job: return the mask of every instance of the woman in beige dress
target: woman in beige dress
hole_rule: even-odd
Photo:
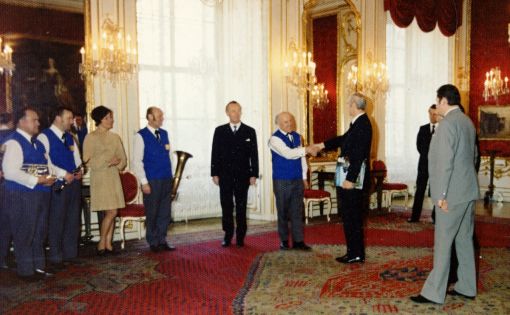
[[[105,211],[105,215],[102,221],[100,229],[100,240],[97,247],[98,255],[102,255],[113,252],[112,240],[115,224],[115,218],[117,214],[117,209],[125,207],[125,203],[119,172],[125,168],[127,164],[127,158],[119,135],[109,131],[113,126],[114,120],[112,111],[106,107],[102,106],[98,106],[91,112],[91,116],[98,128],[86,136],[83,146],[83,160],[90,169],[91,211]]]

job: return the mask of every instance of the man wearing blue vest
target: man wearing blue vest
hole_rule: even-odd
[[[280,239],[280,250],[289,250],[289,229],[288,225],[290,220],[292,233],[293,248],[301,250],[312,250],[309,246],[304,243],[303,223],[302,219],[303,199],[304,189],[308,186],[307,179],[307,170],[306,153],[316,155],[318,150],[312,146],[306,148],[301,145],[301,136],[296,132],[292,130],[293,116],[287,112],[282,112],[276,116],[275,122],[279,127],[274,133],[269,141],[272,157],[273,185],[276,202],[278,221],[278,231]]]
[[[145,118],[149,121],[147,127],[139,130],[135,137],[132,163],[134,171],[140,182],[143,195],[143,201],[146,212],[146,239],[152,252],[169,251],[175,250],[175,247],[168,244],[166,240],[167,232],[171,217],[172,166],[171,166],[169,137],[167,131],[161,128],[164,120],[164,115],[161,109],[154,107],[148,107]]]
[[[4,193],[3,174],[1,168],[1,163],[5,149],[3,145],[9,138],[12,133],[14,132],[13,128],[12,115],[11,113],[1,113],[0,116],[0,216],[2,215],[2,211],[4,200]],[[2,227],[0,230],[0,270],[6,270],[9,268],[6,262],[6,257],[9,251],[10,244],[11,240],[11,232],[9,227],[6,218],[0,217],[0,223]]]
[[[69,131],[73,121],[73,113],[71,109],[62,106],[57,108],[53,114],[53,123],[38,136],[38,140],[43,144],[55,169],[58,180],[52,192],[49,217],[48,240],[50,248],[48,258],[54,270],[64,270],[63,262],[70,263],[78,256],[78,243],[80,226],[81,176],[81,159],[77,145]]]
[[[34,281],[52,275],[45,268],[44,242],[46,238],[47,226],[47,220],[51,191],[51,187],[55,181],[55,177],[49,175],[53,170],[52,165],[48,161],[46,152],[42,143],[35,138],[39,130],[39,117],[35,110],[28,108],[24,108],[14,115],[17,128],[5,145],[6,149],[2,166],[5,179],[5,203],[10,206],[4,208],[9,226],[12,232],[18,276],[27,281]]]

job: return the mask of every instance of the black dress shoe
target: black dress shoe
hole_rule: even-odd
[[[345,254],[345,255],[338,257],[335,258],[336,261],[340,263],[342,263],[348,259],[348,254]]]
[[[116,250],[112,249],[105,249],[105,253],[106,255],[115,256],[119,254]]]
[[[358,257],[351,257],[353,258],[345,257],[345,258],[343,257],[340,259],[338,261],[345,264],[362,263],[364,263],[365,260],[364,257],[356,256]]]
[[[226,240],[222,241],[221,246],[224,247],[229,247],[231,243],[230,241],[224,241]]]
[[[177,249],[173,246],[169,245],[165,243],[166,244],[161,244],[158,246],[161,252],[162,251],[173,251]]]
[[[280,244],[280,250],[287,250],[289,249],[289,245],[288,241],[282,241]]]
[[[420,221],[418,219],[408,218],[407,221],[409,223],[417,223]]]
[[[293,244],[293,249],[301,250],[305,251],[309,251],[313,249],[312,248],[303,242],[295,242],[297,243]]]
[[[37,275],[47,277],[53,277],[55,274],[56,273],[52,270],[47,269],[45,270],[41,269],[37,269],[34,271],[35,275]]]
[[[456,296],[462,297],[465,298],[472,300],[476,299],[475,298],[475,296],[468,296],[458,292],[459,291],[457,291],[453,289],[454,290],[451,290],[447,291],[447,295]]]
[[[160,250],[159,246],[155,246],[151,245],[150,248],[151,251],[155,253],[160,252]]]
[[[105,249],[96,249],[96,254],[99,256],[105,256],[106,252]]]
[[[236,244],[237,247],[244,247],[244,241],[237,241]]]
[[[413,296],[409,298],[413,301],[413,302],[423,304],[427,303],[434,304],[439,304],[437,303],[432,301],[426,298],[421,295],[417,295],[419,296]]]

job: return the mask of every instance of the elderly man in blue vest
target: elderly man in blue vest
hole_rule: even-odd
[[[55,177],[49,175],[53,169],[43,144],[35,138],[39,130],[39,118],[37,112],[30,108],[24,108],[16,113],[15,120],[17,128],[5,145],[5,153],[2,165],[5,181],[5,201],[8,206],[3,209],[12,233],[18,276],[27,281],[38,280],[52,274],[46,270],[45,261],[44,244],[47,234],[47,227],[48,211],[50,203],[51,187],[55,181]]]
[[[38,140],[43,144],[55,169],[58,180],[52,192],[48,225],[48,241],[50,248],[48,258],[54,270],[65,270],[64,263],[72,263],[78,255],[78,242],[80,230],[81,179],[82,177],[81,160],[78,147],[70,132],[73,121],[73,113],[71,109],[60,106],[53,112],[53,123],[38,136]]]
[[[303,222],[302,214],[304,189],[308,186],[307,177],[307,169],[306,154],[317,155],[318,148],[311,146],[306,148],[301,145],[301,137],[297,132],[293,131],[293,123],[294,119],[293,115],[287,112],[282,112],[276,116],[275,121],[279,128],[274,133],[268,143],[272,156],[273,185],[276,202],[278,221],[278,231],[280,239],[280,250],[289,250],[289,220],[291,225],[291,232],[294,249],[305,250],[312,250],[309,246],[304,243]]]
[[[154,107],[148,107],[146,114],[146,118],[148,121],[148,125],[137,133],[134,140],[134,147],[132,163],[134,171],[140,182],[143,195],[143,201],[146,212],[146,224],[147,228],[146,239],[152,252],[169,251],[175,250],[175,247],[168,244],[166,240],[167,232],[171,217],[172,166],[171,166],[169,137],[167,131],[161,128],[164,120],[164,115],[161,109]]]

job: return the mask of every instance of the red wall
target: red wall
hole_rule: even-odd
[[[68,41],[78,43],[84,43],[84,19],[83,14],[52,10],[17,6],[4,4],[0,3],[0,33],[1,37],[18,36],[39,39],[44,39],[50,41]],[[5,82],[2,77],[0,80],[0,112],[4,112],[6,108],[5,91]],[[16,53],[14,46],[14,54]]]
[[[485,73],[492,68],[499,66],[503,76],[510,76],[510,45],[508,41],[508,23],[510,23],[510,0],[472,0],[472,7],[471,30],[470,91],[469,98],[470,108],[469,113],[478,128],[478,107],[481,105],[495,105],[495,101],[491,99],[486,103],[482,96]],[[480,144],[482,154],[489,149],[495,149],[501,152],[497,155],[506,156],[510,156],[510,141],[481,141]],[[499,105],[510,105],[510,95],[506,95],[498,99]]]
[[[328,92],[329,104],[325,107],[321,109],[313,108],[313,143],[321,142],[329,138],[336,136],[337,132],[337,97],[336,93],[337,53],[337,17],[334,15],[315,19],[313,21],[313,61],[317,64],[316,75],[319,83],[324,83]]]

